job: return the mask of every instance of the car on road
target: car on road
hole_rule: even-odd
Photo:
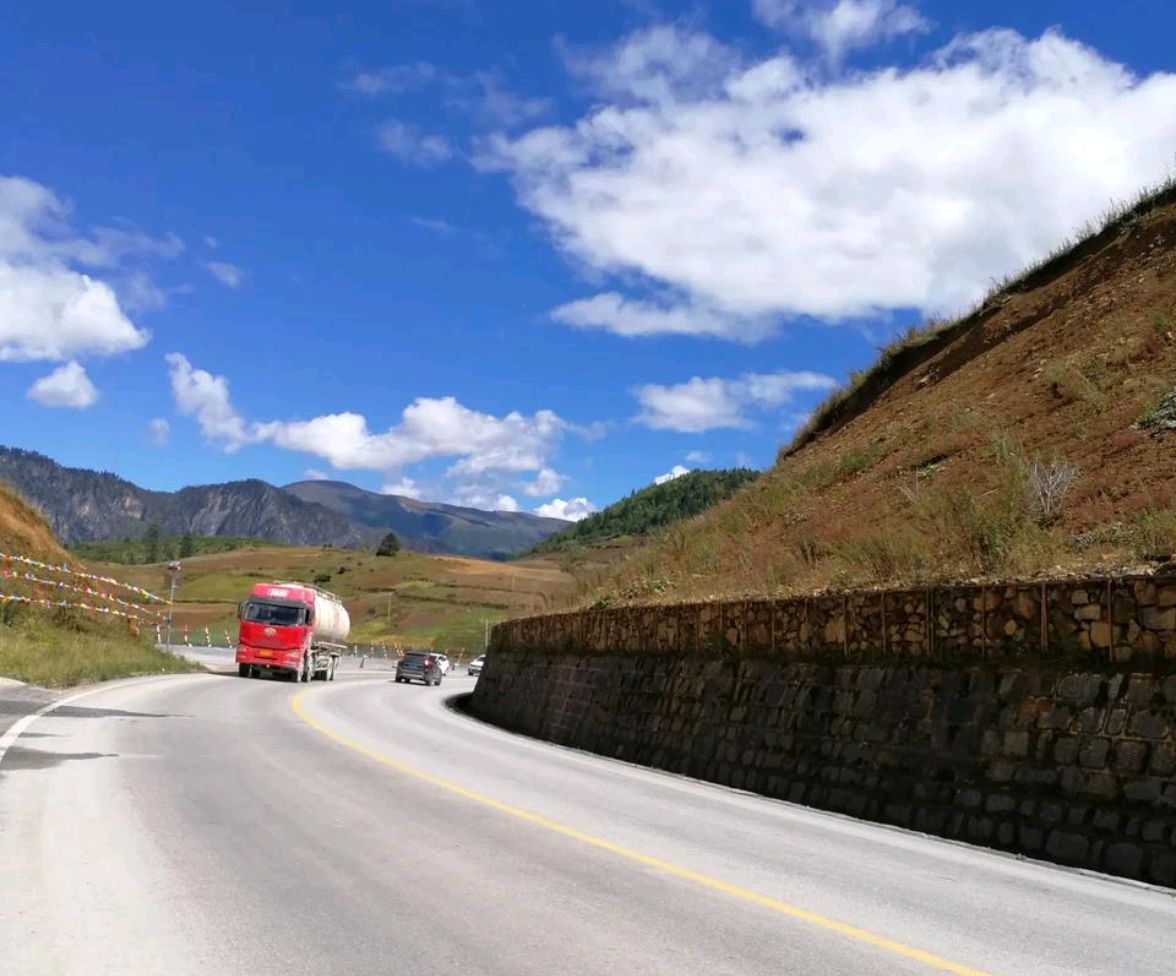
[[[448,674],[451,668],[451,662],[446,654],[434,652],[434,655],[439,661],[443,675]]]
[[[470,661],[467,667],[468,673],[472,676],[476,676],[480,674],[483,668],[485,659],[485,655],[479,655],[479,656]]]
[[[398,661],[395,677],[397,683],[419,680],[427,685],[440,685],[444,675],[437,655],[431,652],[419,651],[409,651]]]

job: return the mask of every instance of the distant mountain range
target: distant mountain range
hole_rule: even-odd
[[[111,473],[65,467],[36,452],[0,447],[0,481],[11,485],[42,512],[57,536],[65,543],[141,537],[152,523],[158,523],[164,536],[245,536],[286,544],[355,547],[374,545],[388,530],[395,531],[405,547],[415,551],[499,559],[519,553],[566,527],[568,522],[521,513],[488,512],[369,492],[341,481],[301,482],[281,488],[256,479],[184,488],[175,492],[151,492]]]
[[[518,512],[493,512],[421,501],[402,496],[378,494],[344,482],[323,480],[313,480],[286,485],[283,490],[306,503],[322,507],[346,517],[353,524],[372,531],[377,538],[389,530],[394,531],[407,547],[419,552],[475,555],[485,558],[504,558],[518,553],[568,527],[568,521]]]

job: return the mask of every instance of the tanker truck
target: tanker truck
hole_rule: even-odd
[[[338,597],[309,584],[293,582],[254,583],[247,599],[238,606],[238,617],[240,622],[236,659],[240,677],[258,677],[264,674],[288,677],[292,681],[333,680],[340,652],[344,650],[350,624],[348,612]]]

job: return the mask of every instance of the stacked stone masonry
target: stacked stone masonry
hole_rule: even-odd
[[[1064,863],[1176,886],[1176,578],[1103,579],[828,595],[806,599],[607,609],[510,621],[495,628],[488,662],[472,699],[475,713],[506,727],[566,744],[805,804]]]

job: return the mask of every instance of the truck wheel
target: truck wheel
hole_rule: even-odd
[[[239,677],[246,678],[250,677],[250,669],[249,665],[241,663],[243,664],[239,664],[239,670],[238,668]]]

